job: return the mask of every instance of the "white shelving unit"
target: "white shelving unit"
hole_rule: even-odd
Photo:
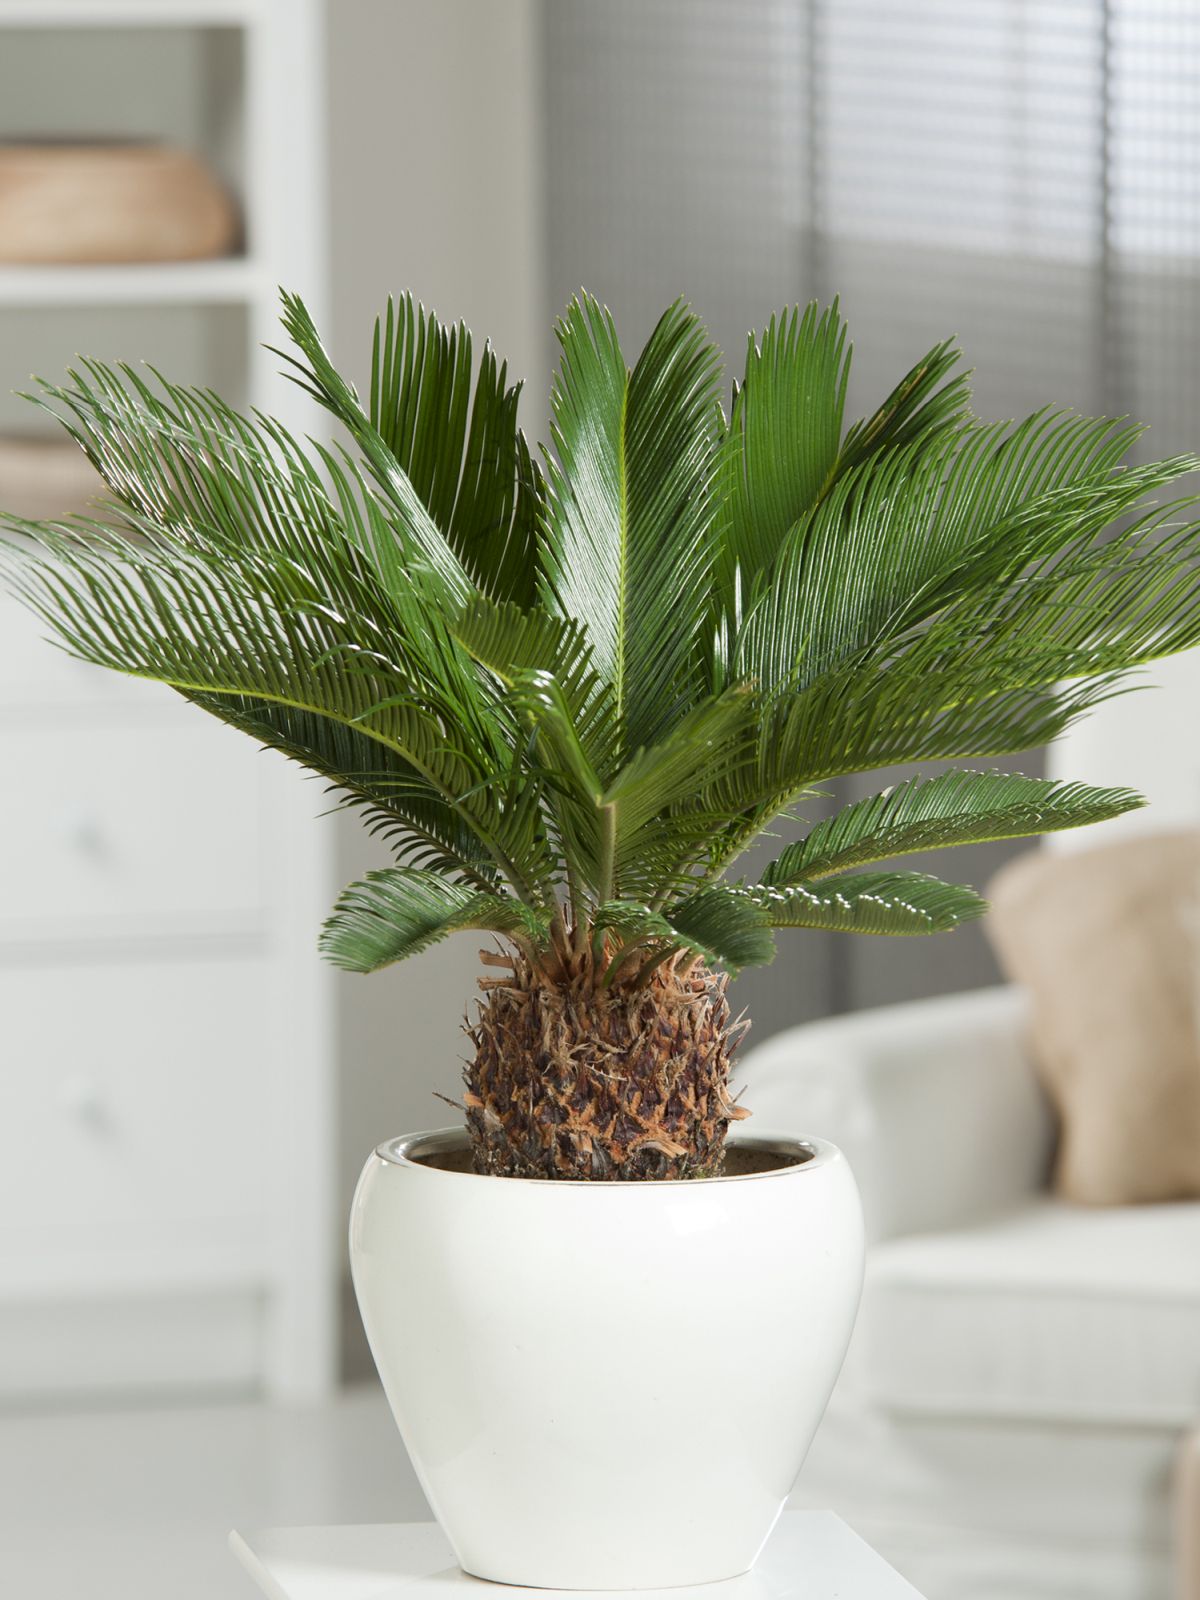
[[[264,299],[274,304],[275,288],[253,263],[237,259],[210,262],[152,265],[0,267],[0,307],[65,306],[171,306],[254,305]]]
[[[331,980],[316,955],[316,930],[332,899],[330,830],[313,820],[328,805],[319,785],[161,690],[78,665],[49,647],[12,600],[0,600],[0,1230],[0,1400],[123,1390],[258,1389],[285,1400],[319,1396],[333,1384],[337,1244]],[[156,49],[177,66],[216,86],[209,155],[237,192],[244,218],[244,255],[226,260],[165,265],[0,267],[0,349],[31,350],[41,372],[61,373],[60,328],[136,360],[130,329],[204,355],[217,349],[235,399],[269,410],[299,433],[319,431],[319,418],[261,343],[276,340],[278,283],[300,290],[321,321],[325,305],[321,4],[306,0],[0,0],[0,51],[14,86],[21,83],[23,52],[47,81],[34,85],[37,128],[14,126],[19,111],[0,106],[0,138],[48,131],[60,95],[67,120],[88,97],[87,52],[105,55],[95,103],[109,109],[100,133],[120,135],[123,93],[112,72],[151,72]],[[47,65],[61,56],[74,96]],[[6,371],[0,389],[22,385],[26,371]],[[211,376],[173,367],[171,375],[207,383]]]

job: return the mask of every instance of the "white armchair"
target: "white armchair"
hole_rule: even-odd
[[[757,1129],[809,1130],[836,1140],[848,1154],[862,1192],[870,1245],[862,1313],[842,1380],[796,1491],[798,1503],[833,1503],[933,1600],[1163,1600],[1186,1592],[1183,1565],[1172,1580],[1172,1547],[1192,1548],[1193,1494],[1177,1483],[1173,1531],[1171,1478],[1181,1439],[1200,1419],[1200,1203],[1093,1210],[1057,1201],[1046,1188],[1056,1125],[1028,1061],[1021,994],[1000,988],[855,1014],[791,1030],[748,1052],[738,1076]]]

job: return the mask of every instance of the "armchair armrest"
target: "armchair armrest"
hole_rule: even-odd
[[[754,1118],[753,1129],[828,1137],[843,1148],[856,1175],[863,1200],[869,1241],[948,1228],[1021,1202],[1045,1186],[1056,1123],[1031,1066],[1025,1042],[1025,998],[1016,988],[1000,987],[864,1011],[790,1029],[747,1052],[736,1073],[736,1085]]]

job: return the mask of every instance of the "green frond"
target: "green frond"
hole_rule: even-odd
[[[249,732],[386,806],[393,797],[397,762],[403,782],[417,776],[434,799],[454,809],[520,891],[534,898],[553,873],[533,795],[505,804],[500,777],[514,761],[495,700],[450,638],[434,604],[411,580],[397,590],[374,562],[366,529],[374,503],[362,482],[343,471],[331,495],[294,440],[276,426],[239,417],[213,399],[163,383],[160,396],[139,378],[91,363],[73,389],[47,391],[65,406],[72,430],[97,464],[138,538],[99,524],[9,524],[24,537],[2,551],[11,586],[80,659],[169,684],[242,726],[240,701],[256,707]],[[330,761],[328,745],[339,743],[341,762],[349,734],[358,736],[353,766],[347,773]],[[378,789],[368,776],[382,767],[387,775]]]
[[[766,686],[802,686],[863,650],[887,648],[964,595],[1014,582],[1031,562],[1048,560],[1080,534],[1091,538],[1145,496],[1173,482],[1189,468],[1184,460],[1131,469],[1118,465],[1136,432],[1105,420],[1041,413],[1017,427],[967,425],[918,440],[842,474],[824,499],[789,530],[776,563],[749,612],[737,642],[737,668]]]
[[[738,771],[750,755],[759,720],[755,693],[749,684],[742,683],[684,713],[671,731],[658,743],[635,752],[606,789],[599,804],[613,809],[619,838],[627,852],[636,853],[638,832],[660,814],[693,804],[698,789],[705,783],[719,782],[725,774]]]
[[[763,871],[762,884],[778,888],[811,881],[851,868],[920,851],[1036,835],[1110,819],[1145,804],[1141,796],[1127,789],[1105,789],[997,772],[953,771],[926,779],[917,777],[847,806],[815,826],[803,839],[789,846]]]
[[[745,895],[763,912],[770,926],[877,935],[923,935],[947,931],[986,912],[987,903],[970,888],[949,884],[929,875],[907,872],[847,874],[825,880],[818,889],[796,884],[780,887],[767,884],[728,892]]]
[[[600,678],[610,687],[625,751],[655,742],[694,691],[695,657],[707,609],[709,572],[714,558],[712,481],[716,452],[718,358],[697,318],[679,301],[663,315],[632,372],[627,370],[611,316],[586,294],[572,303],[557,330],[563,358],[552,396],[554,452],[548,467],[549,503],[541,555],[547,608],[584,626]]]
[[[283,294],[283,326],[303,355],[302,362],[282,351],[285,360],[297,370],[303,387],[341,422],[359,446],[391,515],[390,519],[407,568],[423,567],[449,604],[465,605],[476,589],[459,554],[431,514],[419,492],[373,420],[363,408],[356,390],[333,366],[305,304],[297,295]]]
[[[737,771],[752,758],[758,715],[751,687],[741,685],[686,712],[663,742],[638,750],[605,786],[591,761],[561,683],[550,673],[527,671],[514,676],[513,703],[535,728],[560,835],[567,850],[601,902],[638,892],[650,900],[663,899],[688,872],[720,818],[695,807],[697,790]]]
[[[513,604],[495,604],[479,596],[451,625],[454,635],[472,657],[512,689],[530,674],[544,674],[555,681],[589,762],[602,774],[613,770],[618,758],[618,740],[612,691],[597,675],[585,632],[578,623],[537,610],[525,610]]]
[[[749,685],[736,686],[686,712],[662,742],[636,752],[607,787],[599,803],[608,849],[605,884],[620,895],[642,894],[657,906],[673,895],[705,853],[708,840],[722,819],[704,807],[696,797],[706,787],[725,781],[731,782],[753,758],[758,715],[755,695]]]
[[[1126,671],[1200,643],[1200,524],[1186,522],[1200,498],[1195,496],[1156,507],[1108,532],[1114,518],[1131,513],[1141,497],[1131,481],[1126,496],[1103,499],[1074,516],[1064,515],[1065,524],[1049,552],[1038,551],[1029,565],[1009,584],[974,584],[953,598],[913,643],[908,657],[943,687],[953,677],[966,684],[986,678],[993,686],[1050,684],[1059,679]],[[1183,456],[1148,469],[1129,469],[1126,478],[1151,477],[1158,488],[1200,468],[1200,458]]]
[[[815,302],[772,318],[760,338],[749,334],[744,377],[734,395],[729,425],[721,445],[719,485],[721,548],[719,578],[727,610],[737,610],[736,584],[745,596],[770,567],[789,528],[819,500],[835,469],[842,441],[842,422],[850,359],[846,328],[836,302],[822,313]]]
[[[974,681],[948,682],[923,675],[919,660],[899,657],[890,665],[855,658],[802,691],[777,701],[764,719],[758,751],[759,796],[746,821],[750,837],[756,837],[768,819],[797,798],[836,777],[909,762],[978,760],[1013,755],[1049,742],[1096,705],[1125,689],[1125,679],[1119,672],[1073,683],[1010,684],[981,670]]]
[[[340,797],[339,806],[358,810],[370,834],[386,841],[400,863],[436,870],[488,891],[500,887],[500,870],[491,854],[457,809],[408,761],[353,728],[324,717],[280,704],[243,697],[201,693],[185,693],[193,703],[324,778]]]
[[[770,917],[752,897],[744,897],[728,886],[719,884],[705,887],[670,907],[665,914],[677,932],[714,950],[721,962],[736,971],[748,966],[768,964],[774,959],[775,945]]]
[[[720,415],[718,359],[699,322],[681,302],[668,309],[630,372],[609,314],[585,294],[566,310],[544,480],[517,426],[518,390],[493,352],[400,296],[377,323],[367,399],[335,369],[301,300],[284,296],[293,375],[345,428],[345,443],[301,442],[272,420],[142,370],[86,361],[40,397],[105,479],[115,521],[9,522],[0,560],[14,592],[77,658],[173,686],[183,697],[317,774],[393,851],[396,867],[348,890],[323,940],[332,957],[360,971],[401,957],[458,926],[490,927],[572,982],[590,960],[624,982],[688,954],[736,968],[771,958],[777,926],[878,933],[936,932],[980,913],[974,893],[915,873],[850,871],[917,851],[1081,826],[1140,804],[1134,794],[969,770],[912,780],[847,807],[783,851],[754,888],[717,880],[772,820],[835,778],[916,761],[980,762],[1050,740],[1154,658],[1200,644],[1200,527],[1194,499],[1170,499],[1200,457],[1129,465],[1136,426],[1045,410],[1012,425],[976,422],[952,343],[937,345],[863,422],[842,426],[850,348],[837,306],[782,314],[750,346],[727,426]]]
[[[540,476],[516,422],[521,384],[507,384],[507,369],[487,343],[475,368],[471,335],[462,322],[448,329],[407,294],[387,301],[385,314],[375,322],[369,418],[476,583],[492,596],[529,606],[535,598],[535,535],[542,498]]]
[[[1019,752],[1055,737],[1092,706],[1124,689],[1127,671],[1200,641],[1200,525],[1178,521],[1191,502],[1156,508],[1130,521],[1127,514],[1151,489],[1169,484],[1198,466],[1194,458],[1182,457],[1148,467],[1098,473],[1018,507],[925,585],[907,607],[878,590],[879,611],[869,611],[879,562],[864,555],[864,570],[874,573],[823,625],[826,664],[807,656],[795,671],[795,690],[778,693],[765,709],[758,754],[760,797],[714,849],[713,861],[727,861],[795,796],[836,776],[914,760],[976,760]]]
[[[872,456],[903,447],[922,437],[929,441],[936,432],[966,420],[971,400],[969,374],[948,378],[962,357],[953,340],[940,342],[906,375],[872,416],[855,423],[847,432],[838,455],[836,475],[854,469]]]
[[[716,950],[700,942],[686,940],[665,916],[639,900],[618,899],[603,902],[594,909],[592,924],[595,934],[615,936],[615,948],[605,952],[607,958],[601,974],[602,983],[609,986],[619,977],[633,977],[679,954],[686,954],[712,964],[719,964],[721,959]]]
[[[549,922],[509,896],[474,892],[446,880],[437,873],[407,868],[388,868],[368,874],[365,880],[351,884],[340,897],[320,936],[321,951],[344,970],[369,973],[407,957],[457,931],[474,928],[501,934],[533,950],[543,950],[549,943]]]
[[[573,897],[578,905],[585,884],[593,887],[596,900],[611,897],[601,886],[611,885],[611,841],[602,807],[603,783],[592,764],[560,684],[549,672],[525,671],[515,676],[511,697],[512,706],[531,735],[526,763],[535,760],[544,786],[549,821],[573,885]]]
[[[955,438],[950,435],[926,450],[920,443],[842,475],[816,505],[793,523],[781,540],[776,558],[751,597],[734,649],[734,677],[748,676],[769,691],[794,689],[872,641],[898,615],[903,616],[922,586],[929,558],[928,543]]]
[[[596,807],[602,803],[603,787],[583,745],[567,699],[558,680],[547,672],[529,670],[517,673],[513,680],[512,704],[541,735],[547,757],[560,789]]]
[[[607,902],[596,909],[595,927],[617,933],[622,942],[607,969],[610,977],[631,963],[645,969],[682,951],[735,972],[745,966],[769,963],[774,957],[774,940],[765,912],[750,899],[720,885],[703,888],[662,913],[635,901]]]

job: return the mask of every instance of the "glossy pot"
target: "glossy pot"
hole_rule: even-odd
[[[845,1353],[861,1289],[863,1223],[855,1183],[840,1150],[824,1141],[732,1140],[733,1175],[707,1180],[625,1183],[529,1181],[472,1174],[464,1132],[451,1130],[392,1140],[369,1157],[354,1197],[350,1234],[352,1270],[361,1313],[386,1393],[425,1493],[465,1572],[508,1584],[571,1589],[625,1589],[691,1585],[747,1572],[768,1537],[815,1433]]]

